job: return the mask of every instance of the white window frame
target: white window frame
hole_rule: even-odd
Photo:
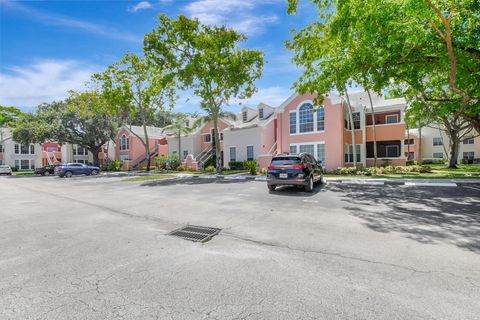
[[[261,121],[264,117],[264,108],[259,108],[259,118]]]
[[[242,120],[243,122],[247,122],[248,120],[248,112],[246,111],[242,111]]]
[[[399,123],[399,118],[398,114],[387,114],[389,115],[385,115],[385,124],[395,124]],[[395,119],[396,121],[391,123],[387,121],[389,117],[395,117]]]
[[[470,160],[475,159],[475,152],[473,151],[464,151],[462,155],[463,157],[461,158],[466,159]],[[470,158],[470,153],[473,156],[471,157]],[[468,154],[466,158],[465,155],[467,154]]]
[[[229,157],[231,163],[231,161],[235,162],[237,161],[236,152],[236,146],[230,146],[229,149]],[[232,149],[234,149],[234,153],[235,157],[232,161]]]
[[[121,138],[120,139],[120,151],[129,150],[129,140],[127,136],[128,135],[122,134]]]
[[[188,149],[184,149],[186,150],[183,150],[183,154],[181,155],[183,155],[183,159],[186,159],[188,155]]]
[[[254,160],[255,158],[255,154],[254,145],[247,145],[246,148],[246,159],[248,160]],[[251,159],[249,159],[249,157],[248,153],[250,146],[252,151],[252,155]]]
[[[0,153],[4,153],[4,145],[2,144],[0,144]]]
[[[353,144],[345,144],[347,151],[348,152],[345,152],[345,148],[343,154],[347,153],[348,155],[348,161],[345,161],[345,163],[353,163],[353,161],[350,161],[350,149],[352,149],[353,155],[355,158],[357,154],[355,149],[354,151],[353,148]],[[358,148],[359,150],[359,157],[356,158],[357,161],[355,162],[361,162],[362,156],[362,151],[361,144],[355,144],[355,148]]]
[[[462,144],[467,145],[471,145],[475,143],[474,138],[475,140],[474,136],[469,136],[465,138],[464,138],[462,142]]]
[[[397,145],[387,145],[386,144],[385,149],[386,158],[396,158],[400,157],[400,147]],[[396,154],[399,155],[395,157],[389,156],[389,154],[388,149],[391,148],[395,148],[396,150]]]
[[[443,159],[444,157],[444,156],[443,152],[433,152],[432,154],[432,158],[439,159]],[[437,155],[441,155],[442,156],[437,156]]]
[[[443,141],[442,137],[433,137],[432,140],[432,146],[443,146]],[[438,144],[438,140],[439,142],[441,144]],[[437,140],[437,145],[436,143]]]
[[[300,102],[295,109],[290,111],[289,114],[289,135],[293,136],[296,135],[303,135],[307,134],[322,133],[326,131],[324,130],[318,130],[317,113],[318,110],[319,109],[315,110],[315,105],[312,100],[307,100]],[[313,131],[305,132],[300,132],[300,110],[299,110],[302,105],[308,103],[312,105],[314,110],[313,113]],[[292,113],[295,113],[295,133],[290,133],[290,118]],[[323,105],[319,108],[323,108],[324,114],[324,129],[325,127],[326,115],[324,105]]]
[[[317,146],[320,144],[325,144],[325,141],[312,141],[314,142],[297,143],[293,143],[289,145],[289,152],[293,146],[294,148],[295,146],[296,150],[295,154],[298,154],[300,151],[300,146],[303,145],[314,145],[314,152],[312,155],[316,160],[320,160],[316,158],[318,153]],[[326,148],[325,150],[325,161],[326,159],[326,154],[327,156]],[[321,164],[324,165],[324,163]]]

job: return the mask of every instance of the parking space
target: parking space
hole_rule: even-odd
[[[334,183],[317,186],[311,194],[287,186],[269,193],[265,182],[187,178],[140,182],[124,182],[122,177],[26,178],[0,177],[0,303],[5,319],[328,319],[348,318],[369,319],[477,319],[480,312],[480,184],[459,184],[456,188],[388,185],[353,185]],[[196,243],[170,236],[169,232],[187,224],[218,228],[222,231],[206,243]]]

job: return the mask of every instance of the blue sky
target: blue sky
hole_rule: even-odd
[[[253,106],[261,102],[277,106],[292,93],[291,86],[301,72],[290,62],[291,54],[284,46],[285,40],[290,38],[290,30],[302,28],[315,17],[315,10],[304,0],[297,15],[291,16],[286,14],[286,0],[202,0],[186,1],[182,0],[126,1],[16,1],[0,0],[0,104],[19,107],[26,111],[33,110],[38,104],[64,98],[68,90],[83,88],[91,73],[101,71],[107,66],[120,59],[127,51],[141,53],[144,34],[152,30],[157,25],[157,14],[164,13],[175,18],[179,13],[198,18],[205,24],[225,24],[248,35],[248,40],[242,46],[263,50],[267,55],[263,78],[257,82],[259,93],[242,103]],[[187,112],[198,110],[198,99],[182,93],[175,110]],[[235,112],[239,107],[233,104],[226,108]]]

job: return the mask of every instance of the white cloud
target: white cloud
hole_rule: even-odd
[[[151,3],[147,1],[142,1],[140,2],[134,6],[129,8],[128,11],[132,12],[136,12],[140,10],[151,9],[153,7]]]
[[[251,35],[261,33],[268,24],[276,23],[279,18],[275,15],[261,15],[254,13],[258,6],[264,3],[271,2],[267,0],[262,1],[258,0],[197,0],[185,6],[183,9],[189,16],[198,18],[202,23],[212,25],[226,25],[232,27],[236,30]]]
[[[25,108],[32,108],[44,102],[49,102],[66,98],[68,90],[80,90],[84,88],[84,84],[89,80],[92,73],[99,70],[93,66],[84,64],[74,60],[42,60],[26,66],[15,66],[8,68],[9,72],[0,72],[0,105],[8,105]]]

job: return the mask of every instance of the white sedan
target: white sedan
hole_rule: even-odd
[[[8,165],[0,165],[0,175],[6,174],[4,175],[10,175],[12,174],[12,170],[10,166]]]

